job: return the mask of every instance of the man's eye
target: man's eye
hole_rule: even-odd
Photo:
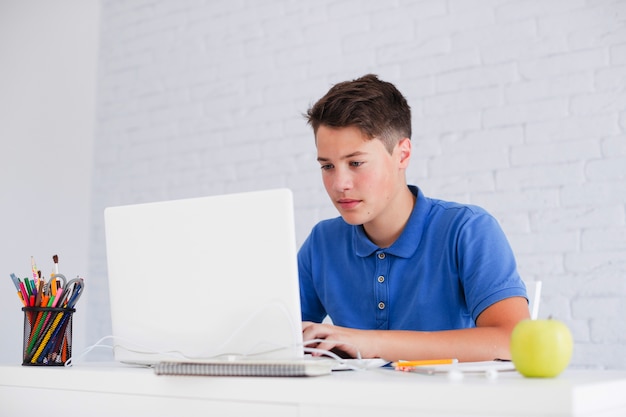
[[[364,162],[356,161],[352,161],[351,163],[350,161],[350,166],[354,167],[358,167],[362,165],[363,163]]]
[[[328,170],[332,168],[334,166],[331,164],[323,164],[325,165],[321,165],[321,169],[324,170]]]

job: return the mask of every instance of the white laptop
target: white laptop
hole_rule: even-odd
[[[292,192],[286,188],[260,191],[112,207],[105,209],[105,227],[114,352],[116,361],[128,363],[156,364],[163,361],[236,361],[240,359],[264,361],[283,361],[302,360],[303,354],[297,262]]]

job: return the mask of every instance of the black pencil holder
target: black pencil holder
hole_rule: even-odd
[[[72,348],[72,319],[75,308],[34,307],[23,307],[24,315],[23,359],[22,366],[64,366],[65,362],[71,358]]]

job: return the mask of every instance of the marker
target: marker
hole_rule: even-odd
[[[41,299],[40,307],[46,307],[48,303],[50,297],[49,296],[44,294]]]
[[[20,287],[20,291],[22,295],[23,300],[25,301],[27,308],[29,305],[29,298],[28,293],[25,286],[23,282],[20,281],[19,283]]]
[[[11,273],[10,276],[15,286],[17,291],[20,291],[19,280],[19,278],[13,273]]]
[[[25,277],[23,281],[24,281],[24,285],[28,296],[32,293],[32,291],[30,287],[30,281],[28,277]]]
[[[38,293],[38,290],[39,282],[37,282],[33,281],[32,283],[31,281],[31,296],[36,298]]]
[[[57,305],[62,298],[63,290],[62,286],[61,288],[60,286],[57,291],[57,292],[56,296],[53,296],[54,300],[52,304],[52,307],[57,307]]]

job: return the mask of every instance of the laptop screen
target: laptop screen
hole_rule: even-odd
[[[268,359],[290,359],[303,357],[295,232],[292,193],[288,188],[112,207],[105,209],[105,229],[114,350],[116,361],[148,364],[174,358],[191,359],[213,359],[228,356]]]

